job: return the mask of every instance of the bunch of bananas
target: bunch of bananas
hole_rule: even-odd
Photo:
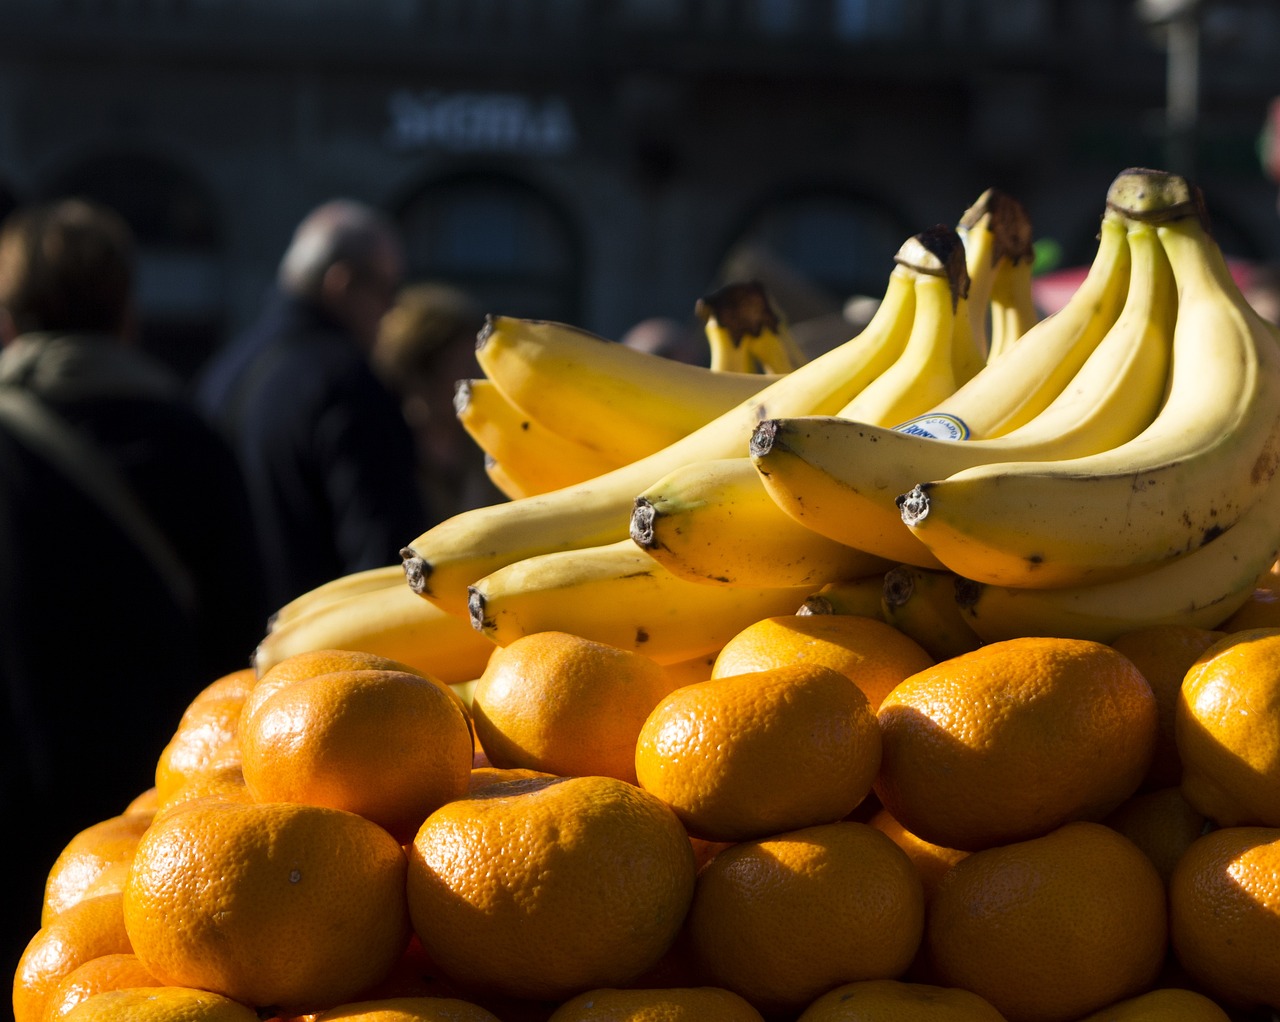
[[[1022,205],[994,188],[983,194],[953,228],[940,224],[906,240],[895,257],[877,313],[855,337],[806,363],[760,285],[732,285],[697,302],[712,353],[710,369],[643,353],[562,324],[490,316],[476,347],[484,378],[459,383],[456,409],[508,501],[462,513],[422,533],[364,590],[356,577],[335,581],[278,613],[258,653],[259,670],[305,645],[350,646],[394,655],[436,674],[466,675],[494,648],[534,631],[566,630],[698,671],[730,636],[761,617],[794,613],[876,613],[919,640],[939,659],[996,639],[1033,634],[1109,639],[1141,625],[1177,621],[1213,628],[1241,606],[1280,551],[1280,494],[1270,493],[1280,458],[1280,355],[1277,332],[1245,302],[1209,232],[1200,193],[1178,175],[1134,169],[1119,174],[1108,191],[1090,271],[1064,309],[1039,320],[1031,300],[1031,227]]]

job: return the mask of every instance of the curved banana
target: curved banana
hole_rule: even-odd
[[[1157,231],[1177,283],[1179,301],[1167,398],[1154,422],[1133,440],[1097,454],[1064,460],[999,462],[970,468],[912,488],[901,500],[902,519],[943,564],[967,578],[999,585],[1046,587],[1078,585],[1122,577],[1201,547],[1238,520],[1260,499],[1280,463],[1280,352],[1273,329],[1252,310],[1231,277],[1222,254],[1206,230],[1200,196],[1184,178],[1150,171],[1129,171],[1115,181],[1108,199],[1134,216],[1158,220]]]
[[[979,356],[987,362],[997,340],[995,331],[1007,325],[997,320],[992,302],[997,280],[1005,268],[1024,261],[1029,265],[1032,241],[1032,228],[1030,218],[1021,203],[999,189],[989,188],[965,213],[957,226],[957,232],[964,243],[969,280],[968,307],[972,339]],[[993,323],[988,327],[989,313]]]
[[[466,614],[467,586],[503,566],[536,554],[594,546],[627,539],[634,496],[679,465],[744,454],[753,427],[768,414],[828,414],[836,411],[893,362],[904,346],[914,311],[914,282],[919,271],[898,262],[890,274],[886,294],[874,318],[858,336],[781,377],[760,392],[694,432],[658,452],[586,482],[543,494],[463,512],[430,528],[401,551],[407,576],[414,591],[453,613]]]
[[[1273,478],[1259,499],[1236,523],[1187,554],[1157,565],[1137,575],[1098,584],[1049,589],[993,586],[972,581],[957,590],[957,599],[970,627],[986,642],[1022,636],[1050,636],[1090,639],[1107,644],[1125,632],[1155,625],[1176,624],[1215,630],[1251,598],[1259,576],[1280,553],[1280,480]]]
[[[351,573],[326,582],[294,598],[276,610],[268,619],[267,627],[269,631],[324,606],[356,595],[397,586],[403,587],[405,583],[403,567],[399,564],[384,566]]]
[[[1069,301],[1059,311],[1035,324],[1000,358],[988,361],[985,367],[949,397],[908,425],[913,430],[945,438],[994,437],[1015,429],[1039,414],[1067,385],[1112,326],[1123,307],[1130,273],[1129,251],[1123,219],[1104,214],[1100,224],[1099,245],[1088,273]]]
[[[738,587],[712,586],[677,578],[627,539],[595,547],[546,553],[516,561],[474,582],[469,591],[469,610],[473,626],[498,645],[506,645],[522,635],[545,630],[565,631],[646,655],[663,664],[673,664],[717,651],[730,637],[761,618],[793,613],[811,587]]]
[[[884,620],[883,607],[884,573],[879,572],[864,576],[825,584],[808,596],[796,611],[797,615],[834,614],[863,616]]]
[[[507,467],[499,463],[492,455],[484,454],[484,468],[489,481],[506,497],[513,500],[537,495],[537,479],[525,479],[519,474],[518,467],[512,471],[508,471]]]
[[[987,361],[992,361],[1006,352],[1041,319],[1034,300],[1032,285],[1034,256],[1029,247],[1021,256],[1004,258],[996,269],[989,299],[991,323]]]
[[[459,422],[481,450],[500,464],[519,467],[522,494],[541,493],[586,480],[614,469],[623,463],[550,430],[512,403],[492,381],[487,379],[462,379],[455,386],[454,408]]]
[[[982,643],[970,625],[956,598],[957,576],[948,571],[937,571],[906,565],[900,565],[888,570],[883,579],[881,601],[883,619],[917,642],[938,662],[976,649]]]
[[[1014,430],[992,439],[948,440],[917,434],[908,426],[895,431],[836,419],[815,417],[767,421],[756,428],[750,454],[768,492],[776,503],[799,522],[833,540],[920,567],[942,568],[937,556],[904,525],[896,499],[920,479],[940,479],[970,467],[998,462],[1067,459],[1104,451],[1133,439],[1153,421],[1161,406],[1167,385],[1177,304],[1174,277],[1153,225],[1136,223],[1127,230],[1131,279],[1122,313],[1068,385],[1036,418]]]
[[[394,565],[396,576],[392,583],[389,569],[375,569],[388,575],[388,584],[339,599],[321,603],[309,611],[278,622],[259,643],[253,655],[253,665],[259,675],[293,654],[324,649],[339,649],[366,652],[385,656],[416,668],[445,683],[454,684],[479,677],[495,644],[472,628],[468,618],[451,615],[417,596],[405,583],[403,567]]]
[[[757,280],[727,284],[700,298],[695,305],[695,313],[702,322],[711,352],[710,367],[712,371],[784,374],[804,363],[805,359],[785,320],[775,306],[762,283]]]
[[[781,511],[764,489],[752,463],[746,456],[691,463],[676,468],[636,496],[630,522],[631,539],[673,574],[692,581],[738,586],[816,586],[889,568],[890,562],[818,535]]]
[[[891,426],[907,420],[953,394],[980,362],[970,329],[967,298],[969,284],[965,263],[965,249],[955,229],[941,225],[915,236],[924,252],[913,258],[913,265],[930,267],[919,275],[915,283],[916,301],[912,329],[903,352],[895,362],[851,399],[837,414],[842,418]]]
[[[719,372],[629,347],[575,327],[553,322],[490,315],[477,339],[476,358],[484,373],[514,405],[549,430],[622,464],[658,451],[759,393],[777,378],[771,374]]]

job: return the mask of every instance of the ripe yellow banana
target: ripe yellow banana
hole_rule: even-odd
[[[915,416],[953,394],[981,362],[971,334],[966,295],[969,288],[963,245],[955,229],[941,225],[915,236],[921,251],[910,257],[914,266],[924,267],[915,283],[916,299],[912,329],[903,352],[893,364],[852,398],[838,413],[841,418],[892,426]]]
[[[999,585],[1049,587],[1082,585],[1135,574],[1204,545],[1240,519],[1263,495],[1280,462],[1280,353],[1273,329],[1252,310],[1233,280],[1217,245],[1206,231],[1201,196],[1183,177],[1150,171],[1128,171],[1113,183],[1108,200],[1134,218],[1153,219],[1179,290],[1168,396],[1154,422],[1134,439],[1104,452],[1066,460],[1000,462],[967,469],[915,487],[902,497],[902,519],[943,564],[967,578]]]
[[[1031,635],[1082,638],[1108,643],[1127,631],[1158,625],[1175,624],[1210,629],[1218,628],[1253,595],[1259,575],[1280,555],[1280,482],[1274,476],[1262,496],[1235,524],[1192,551],[1127,578],[1095,584],[1051,589],[995,586],[972,582],[958,590],[958,601],[971,628],[986,642]]]
[[[937,571],[899,564],[885,574],[882,587],[882,609],[883,619],[917,642],[936,660],[942,661],[977,648],[982,643],[970,625],[956,598],[957,576],[948,571]]]
[[[649,455],[697,429],[761,391],[777,378],[769,374],[720,372],[631,348],[570,325],[491,315],[477,340],[476,358],[484,373],[518,409],[547,428],[622,464]]]
[[[695,305],[695,313],[702,321],[711,352],[710,367],[712,371],[784,374],[803,364],[805,359],[785,320],[775,306],[763,284],[757,281],[730,283],[700,298]]]
[[[679,465],[745,454],[752,429],[767,414],[831,414],[843,406],[900,355],[910,331],[915,302],[914,283],[920,271],[898,262],[891,272],[883,302],[867,327],[856,337],[801,366],[711,422],[660,451],[591,480],[552,492],[459,513],[426,531],[401,551],[410,585],[416,592],[454,614],[467,614],[467,586],[503,566],[533,555],[628,540],[633,497]]]
[[[405,583],[403,567],[399,563],[351,573],[326,582],[289,601],[272,614],[268,622],[268,631],[277,628],[316,609],[349,597],[372,591],[398,586],[403,587]]]
[[[1034,301],[1032,285],[1034,256],[1029,247],[1022,256],[1004,258],[996,268],[990,298],[990,338],[987,361],[992,361],[1008,350],[1039,321],[1040,316]]]
[[[1135,223],[1127,229],[1131,281],[1121,314],[1066,388],[1038,416],[1017,429],[992,439],[950,440],[830,418],[814,417],[766,421],[756,428],[751,456],[772,499],[797,521],[838,542],[923,568],[940,568],[938,558],[903,523],[896,498],[920,479],[940,479],[970,467],[996,462],[1067,459],[1104,451],[1133,439],[1153,421],[1161,406],[1167,384],[1177,304],[1174,277],[1152,224]]]
[[[389,657],[451,685],[479,677],[495,644],[475,630],[466,618],[449,614],[417,596],[406,584],[401,565],[375,570],[385,578],[386,585],[361,590],[343,598],[318,602],[310,610],[277,620],[259,643],[252,660],[259,675],[289,656],[314,650],[337,649],[366,652]]]
[[[586,549],[555,551],[516,561],[476,581],[469,589],[469,611],[474,628],[502,647],[524,634],[549,630],[565,631],[649,656],[662,664],[674,664],[717,651],[732,636],[760,618],[793,613],[810,587],[769,587],[761,588],[710,586],[676,577],[627,539]]]
[[[465,379],[457,382],[454,403],[458,420],[480,449],[500,464],[519,468],[520,495],[546,492],[589,479],[618,467],[621,462],[548,429],[512,403],[490,379]]]
[[[961,218],[957,230],[965,246],[967,268],[970,282],[968,301],[971,333],[976,350],[985,362],[996,341],[995,330],[1005,330],[1007,323],[995,321],[996,310],[991,304],[997,280],[1004,269],[1021,262],[1030,265],[1032,230],[1030,218],[1021,203],[1000,189],[986,190]],[[993,321],[988,325],[989,313]]]
[[[795,613],[801,615],[824,614],[858,615],[884,620],[883,608],[884,572],[877,572],[866,576],[825,584],[807,597]]]
[[[693,463],[676,468],[636,497],[629,530],[633,541],[674,574],[692,581],[737,586],[813,586],[889,568],[891,562],[824,538],[780,511],[763,487],[752,462],[746,456]]]

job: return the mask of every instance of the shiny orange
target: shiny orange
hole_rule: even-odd
[[[900,980],[869,980],[841,985],[819,997],[803,1011],[795,1022],[1005,1022],[1004,1018],[990,1003],[971,991]]]
[[[898,978],[906,972],[918,949],[924,924],[924,895],[920,879],[908,856],[883,833],[861,822],[841,821],[736,844],[718,853],[700,872],[687,924],[693,950],[708,983],[738,992],[764,1014],[796,1013],[837,984],[866,979]]]
[[[800,662],[824,665],[845,674],[866,695],[873,708],[878,708],[884,697],[901,680],[933,664],[934,660],[919,644],[882,620],[853,614],[777,615],[754,623],[732,637],[721,650],[713,666],[712,677],[757,672]]]
[[[635,783],[635,743],[641,727],[656,704],[677,686],[675,681],[660,664],[641,654],[564,632],[548,631],[527,634],[494,651],[472,693],[472,708],[477,738],[494,766],[531,769],[563,776],[598,774]]]
[[[1232,1008],[1249,1009],[1280,1004],[1280,845],[1280,827],[1227,827],[1203,835],[1187,850],[1175,870],[1169,888],[1172,947],[1180,964],[1204,992]]]
[[[1102,643],[1063,638],[1022,638],[993,643],[938,664],[905,680],[887,696],[878,713],[883,740],[883,759],[875,790],[882,804],[904,827],[924,840],[949,848],[975,850],[1038,836],[1074,819],[1100,819],[1131,795],[1145,777],[1154,749],[1157,726],[1157,703],[1149,685],[1131,660]]]
[[[931,973],[940,985],[963,987],[985,998],[1011,1022],[1065,1022],[1150,989],[1165,958],[1168,928],[1164,886],[1152,863],[1132,842],[1100,823],[1074,821],[1042,837],[974,852],[955,865],[942,879],[930,904],[925,950]]]
[[[463,988],[533,1000],[560,1000],[595,987],[624,985],[655,964],[674,942],[692,896],[696,866],[689,840],[675,813],[658,799],[631,784],[606,776],[526,778],[498,783],[439,807],[423,824],[409,850],[408,898],[414,927],[430,960]]]
[[[56,915],[83,897],[86,891],[107,869],[117,864],[128,864],[141,837],[151,822],[151,814],[134,813],[115,816],[95,823],[75,834],[59,853],[46,877],[41,922],[44,926]]]
[[[296,1014],[342,1003],[383,977],[402,954],[410,935],[404,893],[406,863],[401,845],[382,828],[358,815],[334,809],[286,803],[242,804],[212,798],[193,801],[158,819],[139,843],[124,894],[124,921],[140,962],[167,985],[204,988],[251,1006]]]
[[[161,985],[131,952],[104,955],[88,960],[66,976],[54,987],[46,1004],[44,1016],[45,1022],[55,1022],[68,1014],[76,1005],[97,993],[110,990]]]
[[[758,672],[724,676],[679,688],[665,697],[648,716],[634,744],[635,774],[641,786],[670,805],[693,836],[716,841],[739,841],[842,819],[867,797],[880,765],[881,741],[876,716],[865,695],[841,673],[819,664],[800,663]]]
[[[704,986],[635,990],[608,988],[585,992],[562,1003],[551,1015],[547,1022],[764,1022],[763,1017],[744,999],[728,990]]]
[[[415,673],[391,670],[346,670],[300,679],[274,693],[241,722],[239,739],[244,780],[250,794],[259,802],[297,802],[356,812],[386,829],[402,842],[410,840],[423,820],[439,805],[468,791],[473,753],[471,725],[455,699],[439,685]]]
[[[249,1007],[234,1000],[205,990],[171,986],[153,986],[102,991],[76,1005],[64,1018],[65,1022],[145,1022],[258,1022],[260,1016]]]
[[[931,898],[943,875],[954,865],[970,853],[960,850],[942,847],[926,841],[907,830],[882,806],[866,821],[873,827],[884,833],[907,854],[919,873],[922,882],[927,903]]]
[[[1187,673],[1178,695],[1175,722],[1176,741],[1183,765],[1181,785],[1188,802],[1220,826],[1256,825],[1280,827],[1280,628],[1261,628],[1232,633],[1207,649]]]
[[[425,996],[421,997],[404,997],[359,1001],[337,1006],[316,1014],[310,1022],[501,1022],[497,1015],[478,1005],[458,998]]]

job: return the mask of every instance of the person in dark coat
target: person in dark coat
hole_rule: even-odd
[[[403,274],[401,245],[393,225],[379,212],[357,201],[333,200],[320,206],[301,221],[279,267],[276,292],[260,319],[212,360],[197,381],[197,401],[233,444],[248,483],[271,597],[276,607],[329,580],[364,569],[399,563],[399,550],[433,523],[417,482],[415,443],[398,401],[375,374],[370,360],[380,321],[393,302]]]
[[[192,697],[223,674],[248,667],[268,614],[244,482],[230,449],[194,408],[179,377],[131,344],[134,247],[125,221],[106,209],[76,199],[15,210],[0,228],[0,663],[6,702],[0,737],[0,798],[16,840],[18,877],[4,887],[12,908],[2,918],[18,921],[16,954],[38,927],[45,874],[68,839],[92,823],[117,815],[154,783],[156,762]]]

